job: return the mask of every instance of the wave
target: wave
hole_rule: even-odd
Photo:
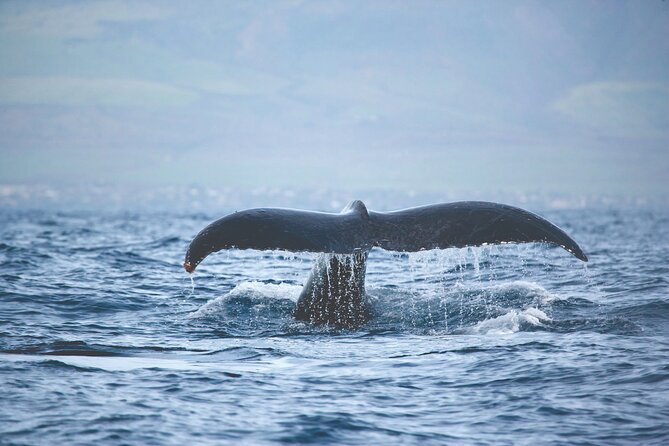
[[[79,356],[102,357],[131,356],[139,354],[154,353],[192,352],[211,353],[207,350],[188,349],[181,347],[168,347],[148,345],[146,346],[134,346],[91,344],[84,341],[71,341],[57,340],[57,341],[17,346],[10,348],[0,349],[0,353],[26,355],[53,356]]]
[[[533,307],[522,310],[512,310],[501,316],[494,318],[485,320],[478,323],[468,331],[474,334],[506,334],[515,333],[521,330],[521,326],[529,325],[536,327],[542,326],[544,322],[551,320],[543,311]]]
[[[234,317],[248,316],[255,317],[265,316],[270,317],[275,315],[282,316],[286,313],[291,313],[302,286],[283,283],[243,282],[237,286],[226,295],[210,301],[188,316],[189,319],[194,319],[223,316]]]
[[[457,335],[466,334],[501,335],[533,331],[566,332],[583,331],[609,332],[623,334],[637,334],[643,331],[635,322],[623,316],[606,314],[600,305],[583,298],[563,297],[550,292],[536,283],[525,281],[514,281],[485,286],[456,284],[450,287],[438,287],[428,292],[392,287],[370,288],[368,292],[374,318],[361,330],[376,333],[418,332],[435,332]],[[326,327],[316,327],[291,319],[301,289],[299,285],[283,283],[243,282],[226,294],[208,302],[187,316],[187,322],[214,327],[230,336],[291,335],[318,333],[333,329]]]

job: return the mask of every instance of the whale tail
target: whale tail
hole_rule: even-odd
[[[460,202],[429,205],[390,212],[370,212],[360,200],[354,200],[339,214],[287,209],[267,208],[251,209],[234,213],[217,220],[206,227],[193,239],[187,251],[184,266],[188,272],[194,271],[198,264],[211,253],[230,248],[267,250],[276,249],[297,252],[313,252],[337,254],[348,254],[368,251],[373,247],[396,251],[414,251],[506,243],[519,243],[542,242],[559,246],[583,261],[587,261],[587,257],[579,245],[560,228],[541,217],[523,209],[501,204],[486,202]]]
[[[365,294],[365,277],[367,254],[372,247],[396,251],[407,251],[504,243],[546,242],[560,246],[581,260],[587,261],[587,257],[577,243],[558,227],[533,213],[506,205],[484,202],[462,202],[431,205],[384,213],[369,211],[361,200],[352,202],[339,214],[272,208],[252,209],[231,214],[208,225],[191,241],[183,266],[190,274],[210,253],[229,248],[266,250],[271,249],[317,252],[322,253],[317,259],[299,298],[294,314],[296,319],[318,324],[325,324],[348,328],[355,328],[365,323],[372,315]]]

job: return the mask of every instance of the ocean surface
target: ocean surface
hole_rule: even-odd
[[[312,326],[292,320],[291,313],[315,255],[283,252],[231,251],[211,255],[190,278],[181,267],[189,240],[208,223],[229,209],[189,212],[93,210],[83,211],[0,209],[0,445],[84,445],[393,444],[412,445],[471,444],[568,444],[572,445],[669,444],[669,209],[653,207],[587,206],[581,209],[545,210],[529,207],[564,228],[584,249],[591,261],[586,265],[559,248],[539,244],[492,246],[402,254],[373,250],[368,261],[367,288],[373,302],[374,320],[355,331]]]

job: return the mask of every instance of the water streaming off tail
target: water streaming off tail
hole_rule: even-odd
[[[543,285],[531,279],[536,270],[544,268],[550,254],[540,247],[504,246],[422,251],[416,253],[404,254],[373,250],[367,263],[366,288],[375,318],[365,326],[371,330],[410,331],[436,330],[445,333],[457,334],[476,333],[510,333],[522,330],[552,329],[544,323],[552,320],[552,302],[569,297],[550,293]],[[229,254],[224,262],[226,271],[248,268],[247,276],[259,271],[270,272],[264,281],[240,281],[225,294],[220,292],[188,317],[192,319],[210,318],[223,325],[247,326],[257,330],[264,324],[273,329],[288,329],[295,326],[291,318],[293,308],[308,274],[304,262],[310,258],[303,255],[287,255],[282,252],[268,251],[254,254],[248,252]],[[347,280],[355,281],[365,271],[355,269],[353,255],[333,255],[342,265],[355,271]],[[326,274],[331,281],[336,279],[329,262],[325,262]],[[283,272],[292,269],[302,272],[300,277],[293,272],[283,277]],[[583,278],[583,270],[577,270],[574,276]],[[535,258],[530,263],[526,259],[531,255]]]

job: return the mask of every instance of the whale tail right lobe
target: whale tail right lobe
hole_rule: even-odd
[[[587,262],[587,257],[578,244],[561,229],[544,218],[525,210],[511,206],[487,202],[456,202],[425,206],[384,213],[370,212],[370,221],[372,228],[373,245],[392,251],[415,251],[455,247],[478,246],[492,244],[542,242],[554,244],[563,248],[581,260]]]

